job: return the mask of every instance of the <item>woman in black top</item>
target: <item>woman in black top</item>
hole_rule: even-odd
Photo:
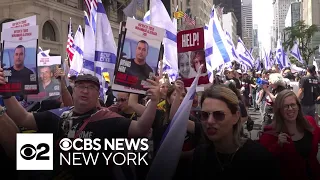
[[[279,176],[278,169],[272,156],[265,148],[249,139],[244,139],[240,137],[241,121],[240,122],[239,102],[238,98],[233,91],[224,85],[214,85],[206,90],[205,90],[201,98],[201,122],[207,143],[197,147],[194,152],[190,179],[194,180],[205,179],[256,179],[281,179]]]

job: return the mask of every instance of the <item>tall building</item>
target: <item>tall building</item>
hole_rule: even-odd
[[[298,0],[273,0],[273,9],[274,13],[273,26],[273,46],[276,46],[277,40],[278,39],[280,38],[282,41],[284,37],[283,34],[284,34],[283,31],[285,27],[285,20],[290,6],[292,2],[296,2]]]
[[[236,18],[235,14],[232,12],[230,12],[226,14],[223,14],[222,19],[223,29],[229,33],[231,37],[234,44],[237,44],[238,39],[237,30],[237,24],[238,20]]]
[[[219,6],[224,7],[224,13],[233,12],[234,12],[235,15],[238,21],[237,24],[237,35],[241,37],[242,39],[242,32],[241,9],[241,0],[213,0],[213,4],[217,5],[221,5]]]
[[[196,22],[197,25],[203,27],[204,25],[209,23],[210,16],[213,5],[212,0],[186,0],[187,7],[190,7],[191,17],[194,18],[195,18]]]
[[[285,21],[285,27],[289,27],[294,26],[296,22],[300,21],[302,16],[301,13],[301,2],[293,2],[289,7],[288,13],[287,13]]]
[[[320,27],[320,14],[319,10],[320,6],[320,0],[304,0],[300,3],[302,3],[302,18],[308,26],[313,25],[313,24],[318,26],[319,29]],[[320,42],[320,32],[317,32],[312,38],[311,43],[312,47],[314,47],[319,46]],[[319,51],[316,51],[315,54],[316,59],[319,61],[320,61],[320,56]],[[312,63],[312,60],[309,60],[309,63]]]
[[[258,31],[258,25],[255,24],[253,30],[253,48],[258,48],[259,46]]]
[[[248,49],[251,49],[253,45],[253,22],[252,5],[252,0],[243,0],[242,3],[242,19],[243,31],[243,35],[242,39],[245,45]]]
[[[8,22],[19,19],[35,15],[37,15],[37,24],[39,27],[39,35],[38,44],[45,50],[50,48],[50,55],[61,56],[66,59],[66,48],[68,33],[68,27],[70,16],[72,19],[73,32],[75,33],[80,24],[84,30],[84,17],[83,10],[86,9],[83,0],[52,0],[48,1],[38,0],[18,0],[14,1],[10,0],[0,0],[0,31],[2,31],[2,23]],[[112,1],[114,0],[103,0],[104,5],[112,28],[115,39],[117,42],[118,36],[119,22],[126,20],[122,10],[125,8],[128,3],[124,0]]]

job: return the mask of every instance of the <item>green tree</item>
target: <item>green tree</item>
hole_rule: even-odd
[[[312,47],[311,45],[311,41],[314,34],[319,31],[319,28],[315,25],[314,24],[310,26],[306,25],[304,21],[297,21],[294,26],[285,28],[284,31],[285,37],[285,41],[283,42],[283,46],[286,51],[289,47],[291,49],[295,41],[298,40],[299,42],[299,47],[301,55],[304,61],[308,64],[309,60],[316,50],[318,50],[318,47]],[[290,58],[291,60],[295,62],[294,60]]]

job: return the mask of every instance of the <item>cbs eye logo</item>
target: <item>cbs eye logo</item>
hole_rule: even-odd
[[[61,138],[59,145],[61,150],[65,151],[69,151],[72,147],[72,145],[73,145],[71,140],[67,138],[63,138],[62,140]]]
[[[36,146],[36,147],[31,144],[26,144],[21,147],[20,152],[21,157],[26,160],[31,160],[35,158],[37,160],[48,160],[51,158],[47,155],[45,155],[49,152],[50,148],[49,145],[45,143],[41,143]]]
[[[16,169],[19,170],[53,170],[53,148],[54,150],[53,141],[53,134],[51,133],[17,133],[16,138]]]

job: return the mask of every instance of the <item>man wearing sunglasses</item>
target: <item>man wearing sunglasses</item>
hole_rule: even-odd
[[[117,99],[116,101],[120,111],[119,114],[125,117],[126,118],[133,120],[137,120],[137,115],[129,105],[128,106],[129,93],[122,92],[118,92],[117,95]]]

